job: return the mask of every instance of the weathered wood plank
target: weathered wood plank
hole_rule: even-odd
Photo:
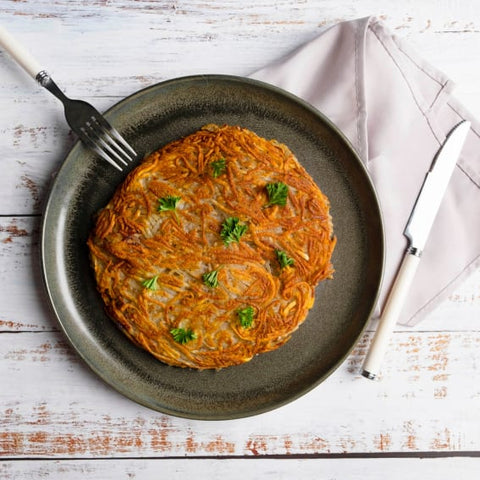
[[[480,451],[479,408],[480,388],[478,366],[480,362],[480,332],[428,333],[396,333],[384,365],[383,380],[372,383],[358,374],[371,335],[366,335],[341,367],[321,385],[295,402],[260,416],[232,421],[206,422],[170,417],[139,406],[115,392],[94,375],[77,357],[61,334],[53,332],[0,334],[0,377],[3,381],[0,396],[0,457],[13,458],[46,457],[51,458],[114,457],[225,456],[300,455],[345,453]]]
[[[382,4],[380,8],[375,0],[364,0],[353,3],[343,0],[317,0],[290,2],[286,0],[265,0],[260,3],[249,0],[240,3],[230,0],[220,0],[213,3],[200,0],[181,1],[159,0],[121,0],[114,2],[83,1],[72,8],[70,0],[62,0],[52,3],[47,0],[36,0],[29,2],[2,2],[5,13],[33,19],[41,18],[45,20],[52,19],[85,18],[92,21],[120,14],[142,16],[151,16],[160,15],[170,20],[175,19],[188,23],[188,15],[202,14],[205,24],[211,24],[223,17],[230,22],[235,23],[275,25],[280,23],[279,18],[285,18],[285,23],[292,24],[304,22],[315,23],[319,14],[324,18],[353,18],[374,12],[392,20],[398,29],[411,29],[422,31],[428,29],[457,31],[474,30],[478,19],[474,14],[479,11],[475,0],[465,0],[460,7],[455,1],[442,2],[442,8],[432,8],[436,3],[431,1],[419,2],[407,0],[401,3],[394,2]]]
[[[250,461],[235,459],[190,459],[158,459],[139,460],[127,459],[111,461],[94,460],[72,461],[65,460],[59,461],[0,462],[0,480],[12,480],[16,479],[29,480],[47,479],[92,480],[132,480],[136,479],[153,480],[164,478],[171,480],[184,480],[188,478],[207,478],[211,480],[244,480],[269,479],[273,480],[310,479],[334,480],[341,478],[352,480],[384,480],[387,471],[389,480],[403,480],[406,472],[411,472],[417,478],[428,480],[475,479],[478,474],[480,458],[386,458],[364,459],[291,459],[287,460],[257,459]]]
[[[0,332],[11,331],[54,330],[58,329],[57,325],[49,311],[40,268],[39,237],[40,217],[0,217],[0,285]]]

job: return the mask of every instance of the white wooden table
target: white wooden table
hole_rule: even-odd
[[[437,478],[478,478],[480,459],[480,270],[416,329],[396,328],[380,382],[366,381],[358,373],[375,325],[371,326],[346,361],[325,382],[295,402],[265,414],[235,421],[207,422],[170,417],[134,404],[98,379],[74,353],[48,309],[42,284],[37,247],[42,204],[48,181],[74,142],[57,101],[32,81],[4,53],[0,52],[0,479],[99,479],[214,478],[329,478],[402,478],[406,476]],[[92,102],[102,111],[138,89],[169,78],[198,73],[222,73],[247,75],[316,36],[326,24],[373,14],[382,16],[388,25],[458,84],[457,95],[471,111],[480,117],[480,5],[477,0],[344,1],[340,0],[178,0],[136,1],[0,0],[0,22],[17,35],[46,66],[67,94]]]

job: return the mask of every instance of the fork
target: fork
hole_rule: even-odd
[[[112,127],[102,115],[91,105],[85,101],[70,99],[60,90],[51,77],[21,44],[4,28],[0,25],[0,44],[29,75],[61,101],[64,107],[65,115],[68,124],[86,146],[117,169],[122,171],[121,163],[125,166],[137,159],[138,155],[116,129]]]

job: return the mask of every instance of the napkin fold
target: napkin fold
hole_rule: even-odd
[[[280,60],[254,73],[252,77],[278,86],[308,101],[337,125],[351,142],[369,171],[377,192],[384,219],[386,247],[385,272],[375,316],[380,314],[408,244],[403,231],[427,172],[439,148],[452,128],[463,119],[469,120],[472,126],[432,229],[415,278],[398,323],[413,326],[449,295],[468,274],[480,267],[480,124],[452,95],[453,84],[447,77],[419,56],[401,39],[394,35],[382,21],[374,16],[332,25],[314,39]]]

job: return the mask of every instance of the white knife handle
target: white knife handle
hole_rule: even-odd
[[[30,76],[36,79],[38,73],[44,70],[40,64],[33,57],[5,28],[0,25],[0,44],[14,59]]]
[[[391,334],[400,314],[420,260],[420,256],[407,251],[405,255],[390,292],[370,348],[363,365],[362,375],[370,379],[375,379],[380,369],[382,361],[389,343]]]

